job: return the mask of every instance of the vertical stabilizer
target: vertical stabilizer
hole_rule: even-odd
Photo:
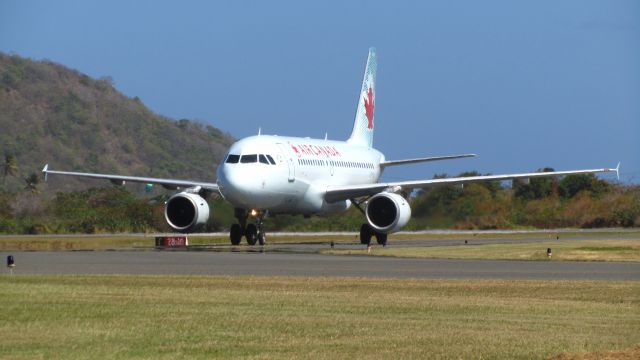
[[[371,147],[373,142],[374,122],[375,92],[375,84],[377,61],[376,50],[372,47],[369,52],[357,108],[353,128],[351,135],[348,140],[348,143]]]

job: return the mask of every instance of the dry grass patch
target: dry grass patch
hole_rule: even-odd
[[[58,251],[81,250],[95,250],[133,248],[149,248],[155,246],[155,234],[111,235],[93,234],[95,235],[50,235],[16,236],[0,236],[0,251]],[[390,245],[397,241],[412,240],[431,240],[458,239],[462,240],[483,239],[527,239],[545,237],[554,238],[558,233],[546,232],[500,233],[479,231],[474,233],[468,232],[418,233],[403,232],[390,235]],[[328,243],[332,241],[338,243],[359,243],[359,234],[355,233],[327,233],[318,235],[314,233],[307,234],[303,233],[268,233],[267,243]],[[229,238],[227,234],[217,233],[213,234],[197,234],[189,236],[190,245],[229,245]],[[637,235],[640,240],[640,233],[630,232],[617,232],[597,233],[614,239],[616,235]],[[560,234],[562,238],[568,238],[593,234],[588,232],[568,232],[562,231]]]
[[[118,248],[149,247],[154,244],[154,237],[134,236],[93,236],[89,235],[85,236],[55,236],[39,235],[37,236],[20,236],[12,237],[8,236],[0,237],[0,251],[59,251],[82,250],[92,250],[111,249]]]
[[[590,261],[640,261],[640,240],[604,240],[560,240],[544,242],[472,245],[425,247],[396,247],[390,246],[386,248],[375,246],[369,252],[365,249],[344,249],[324,250],[321,253],[340,255],[364,255],[421,258],[446,259],[488,259],[511,260],[542,260],[546,261],[561,260]],[[552,258],[547,257],[547,248],[552,248]]]
[[[3,295],[0,299],[0,359],[62,358],[149,358],[158,359],[226,357],[259,358],[542,358],[565,352],[598,351],[629,348],[640,343],[640,282],[629,282],[385,280],[340,278],[101,276],[12,277],[0,277]]]

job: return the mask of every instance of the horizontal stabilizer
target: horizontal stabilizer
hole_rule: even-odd
[[[401,165],[418,163],[435,161],[448,160],[463,158],[473,157],[478,156],[475,154],[464,154],[460,155],[455,155],[445,156],[431,157],[410,159],[400,160],[386,161],[379,164],[382,168],[390,166],[394,166]]]

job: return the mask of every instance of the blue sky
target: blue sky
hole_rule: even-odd
[[[479,158],[408,166],[387,171],[386,180],[432,177],[434,173],[456,174],[465,170],[496,173],[522,172],[548,166],[561,170],[611,166],[622,160],[622,180],[640,182],[640,1],[578,0],[554,1],[243,1],[27,1],[7,0],[0,2],[0,51],[55,61],[95,77],[112,76],[116,87],[127,95],[140,97],[153,111],[174,118],[188,118],[209,122],[239,138],[257,133],[260,126],[263,133],[298,136],[323,137],[326,131],[331,139],[346,139],[351,129],[368,47],[376,46],[379,58],[376,103],[374,146],[392,159],[475,152]]]

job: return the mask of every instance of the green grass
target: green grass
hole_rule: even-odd
[[[27,276],[1,276],[0,281],[0,359],[79,358],[129,358],[146,359],[205,358],[447,358],[543,358],[559,353],[627,349],[640,343],[640,282],[435,280],[389,280],[337,278],[216,277],[86,276],[31,277]]]
[[[370,253],[365,249],[347,249],[323,250],[322,253],[340,255],[364,255],[421,258],[450,259],[491,259],[514,260],[552,260],[599,261],[640,261],[640,240],[618,240],[604,239],[602,240],[557,240],[545,242],[498,244],[470,245],[425,247],[372,247]],[[552,249],[552,257],[548,258],[546,252],[548,247]]]

